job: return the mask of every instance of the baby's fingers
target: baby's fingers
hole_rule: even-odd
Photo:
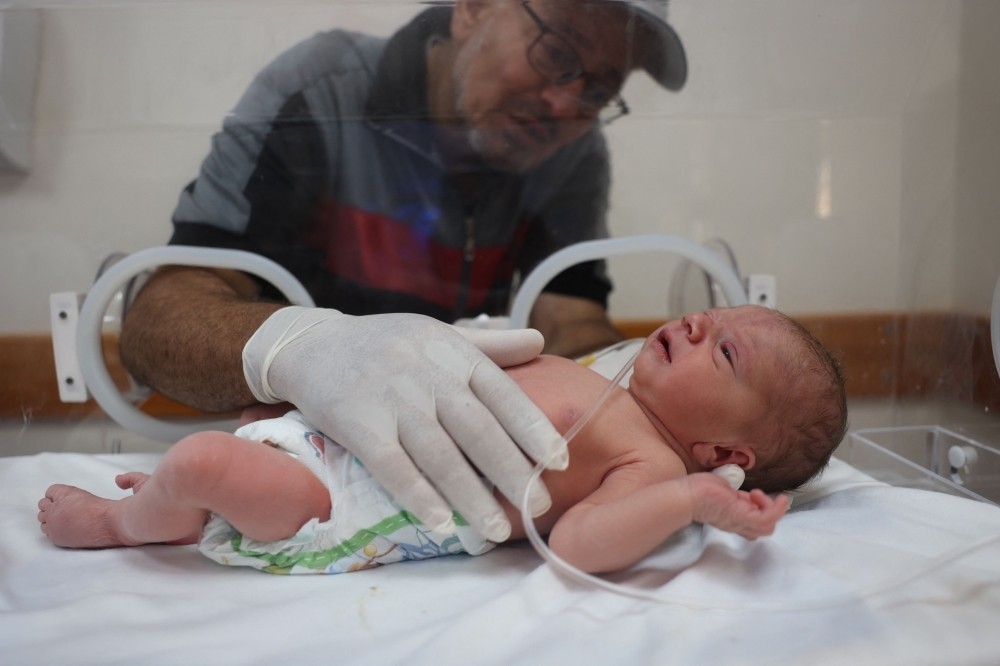
[[[790,503],[790,498],[786,495],[783,494],[772,500],[769,496],[767,498],[769,506],[766,508],[761,507],[765,514],[775,522],[777,522],[786,512]]]
[[[744,538],[752,539],[762,536],[770,536],[774,531],[777,523],[786,512],[789,504],[789,499],[787,495],[781,495],[774,499],[760,492],[760,497],[754,495],[752,498],[757,509],[748,519],[748,534],[743,534]]]
[[[753,489],[749,494],[749,501],[758,508],[765,511],[771,507],[773,503],[772,499],[769,496],[759,489]]]

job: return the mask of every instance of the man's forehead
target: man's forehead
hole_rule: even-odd
[[[601,43],[616,42],[624,42],[632,38],[628,10],[620,2],[609,2],[605,0],[533,0],[530,4],[546,14],[542,17],[550,27],[575,45],[585,49],[595,50]]]
[[[579,30],[571,23],[559,18],[553,18],[551,22],[552,28],[578,46],[591,51],[595,46],[593,41],[585,34]]]

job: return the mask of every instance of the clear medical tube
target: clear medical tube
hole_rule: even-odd
[[[787,612],[819,610],[854,604],[904,585],[940,569],[977,551],[1000,542],[1000,534],[992,535],[944,553],[926,565],[893,577],[881,583],[853,592],[836,595],[814,601],[787,604],[763,603],[725,603],[714,600],[668,596],[657,592],[613,583],[578,569],[551,551],[536,529],[529,507],[529,500],[532,485],[538,482],[547,464],[547,460],[538,462],[530,478],[521,506],[522,521],[529,540],[541,557],[560,574],[581,584],[629,597],[697,610],[748,611],[757,612]],[[602,394],[564,435],[568,443],[577,435],[603,405],[635,362],[638,351],[610,382]]]
[[[640,589],[614,584],[586,573],[569,564],[551,551],[539,534],[534,524],[529,507],[530,487],[538,481],[549,460],[538,462],[531,475],[521,508],[522,520],[529,540],[535,549],[554,569],[570,578],[582,583],[628,596],[648,597],[648,593]],[[633,365],[639,352],[636,352],[612,380],[600,396],[564,435],[567,444],[576,436],[603,405]]]

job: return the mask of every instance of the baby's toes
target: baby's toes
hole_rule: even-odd
[[[137,492],[149,477],[149,475],[141,472],[130,472],[116,476],[115,481],[119,488],[124,489],[132,488],[133,492]]]
[[[63,484],[55,484],[46,489],[45,498],[50,500],[53,503],[57,503],[64,498],[74,490],[74,487]]]
[[[115,476],[115,483],[118,487],[122,489],[126,489],[130,487],[130,477],[131,473],[124,473]]]

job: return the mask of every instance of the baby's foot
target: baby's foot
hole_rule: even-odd
[[[44,498],[38,504],[39,511],[38,518],[42,532],[56,545],[71,548],[104,548],[124,546],[140,545],[124,539],[115,525],[114,519],[116,500],[103,499],[81,489],[66,485],[58,484],[49,487]]]

